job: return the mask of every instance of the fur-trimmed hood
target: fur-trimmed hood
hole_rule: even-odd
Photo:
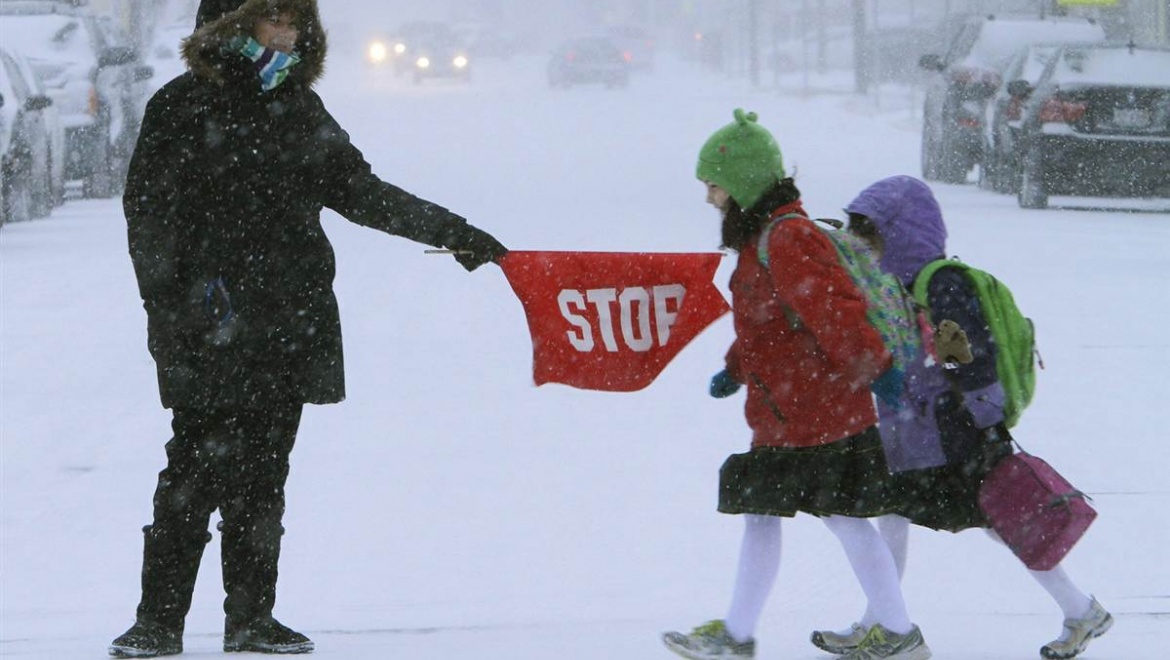
[[[297,17],[299,33],[295,51],[302,61],[290,72],[290,79],[310,88],[323,74],[327,49],[326,37],[315,0],[202,0],[198,14],[196,31],[181,44],[183,58],[194,75],[221,83],[225,82],[224,63],[232,63],[242,56],[232,51],[230,44],[240,36],[252,36],[253,27],[257,21],[275,13],[290,12]]]

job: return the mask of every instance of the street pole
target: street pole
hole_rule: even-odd
[[[857,93],[864,94],[868,92],[870,72],[866,59],[866,0],[853,0],[854,63],[855,73],[855,89]]]
[[[759,87],[760,77],[759,37],[758,32],[759,7],[758,6],[759,0],[748,0],[749,5],[748,20],[749,42],[749,71],[751,83],[753,87]]]

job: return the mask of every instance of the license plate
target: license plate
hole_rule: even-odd
[[[1151,115],[1147,110],[1131,108],[1115,108],[1113,114],[1113,121],[1114,125],[1124,128],[1146,128],[1150,126],[1151,122]]]

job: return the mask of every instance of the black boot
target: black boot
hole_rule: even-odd
[[[182,630],[177,630],[152,622],[139,620],[126,632],[114,640],[109,648],[109,655],[118,658],[146,658],[181,654],[183,650],[182,639]]]
[[[226,622],[223,648],[225,652],[251,652],[273,654],[302,654],[311,653],[314,649],[314,643],[304,635],[288,628],[269,616],[269,617],[252,621],[246,624],[233,623],[230,619]]]
[[[252,520],[240,527],[221,522],[217,527],[222,533],[222,570],[226,595],[224,608],[226,613],[224,643],[224,652],[237,652],[241,651],[278,654],[312,653],[315,645],[307,637],[282,625],[271,616],[275,603],[282,527],[270,518],[267,522]]]
[[[199,566],[205,546],[211,539],[211,534],[204,529],[199,531],[171,531],[157,524],[143,528],[145,538],[142,577],[142,598],[137,609],[137,620],[151,622],[182,634],[185,619],[190,607]]]

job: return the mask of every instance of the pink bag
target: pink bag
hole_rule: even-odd
[[[1044,571],[1052,569],[1063,559],[1092,523],[1098,513],[1088,504],[1084,494],[1076,489],[1045,461],[1026,453],[1017,453],[1003,459],[988,473],[979,491],[979,506],[995,530],[1015,554],[1031,570]]]

